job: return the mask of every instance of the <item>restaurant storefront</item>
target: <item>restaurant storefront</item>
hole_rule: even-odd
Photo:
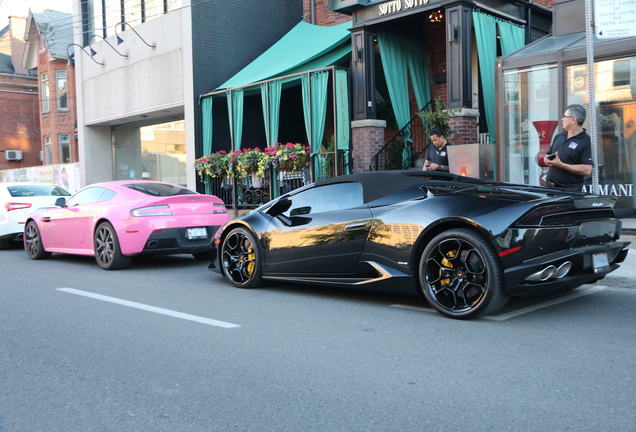
[[[553,34],[499,60],[497,66],[499,121],[498,134],[501,180],[527,184],[545,184],[546,168],[539,167],[537,155],[548,148],[555,134],[561,132],[560,120],[566,107],[571,104],[582,104],[587,110],[589,115],[583,127],[589,130],[590,101],[587,76],[586,43],[583,0],[558,3],[555,7],[555,26]],[[600,195],[617,195],[617,215],[632,216],[636,207],[633,190],[636,170],[636,38],[612,39],[601,40],[594,37],[595,106],[597,118],[597,146]],[[589,177],[583,191],[592,193],[592,181]]]
[[[383,1],[357,0],[329,0],[328,9],[352,16],[351,36],[352,50],[352,94],[351,98],[353,149],[356,171],[368,170],[370,160],[355,155],[374,155],[387,141],[373,141],[367,138],[381,134],[387,137],[407,126],[413,115],[434,99],[440,98],[449,108],[459,109],[448,122],[455,132],[448,138],[454,145],[476,143],[481,135],[487,135],[491,143],[496,139],[495,61],[498,56],[516,51],[528,43],[543,37],[550,31],[552,15],[550,10],[535,3],[520,1],[505,2],[489,1],[480,2],[466,1],[405,0]],[[413,142],[413,159],[425,147]],[[372,120],[385,120],[385,124]]]

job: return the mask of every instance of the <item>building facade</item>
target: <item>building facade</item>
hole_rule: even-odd
[[[494,62],[497,57],[520,48],[524,45],[548,34],[551,26],[551,2],[537,3],[522,1],[487,1],[483,2],[402,0],[385,1],[357,0],[330,0],[327,5],[330,10],[350,15],[354,21],[351,30],[353,59],[351,64],[352,84],[351,106],[352,110],[352,139],[356,171],[369,170],[369,158],[379,151],[391,135],[407,126],[414,113],[436,99],[442,100],[448,107],[458,109],[448,123],[455,132],[448,139],[455,144],[477,143],[480,134],[487,134],[491,143],[496,141]]]
[[[585,20],[585,4],[583,0],[560,0],[554,7],[555,19],[552,34],[498,61],[497,65],[498,95],[498,156],[502,180],[528,184],[544,184],[546,169],[540,165],[541,152],[547,151],[554,136],[561,131],[560,120],[568,104],[582,104],[589,114],[583,127],[591,132],[589,111],[594,108],[596,116],[595,134],[599,193],[603,195],[614,195],[618,199],[616,208],[619,215],[632,216],[636,207],[633,188],[636,177],[636,37],[618,38],[599,38],[594,31],[591,39],[594,49],[594,105],[590,104],[591,97],[588,83],[587,44]],[[592,193],[593,179],[588,178],[583,191]]]
[[[39,109],[41,141],[39,156],[40,163],[46,165],[72,163],[77,162],[79,158],[76,134],[76,103],[74,66],[68,61],[67,47],[73,43],[73,19],[72,14],[51,10],[30,11],[26,21],[25,35],[26,45],[21,65],[24,69],[36,71],[40,92]]]
[[[78,103],[78,131],[82,184],[115,179],[149,179],[169,181],[195,187],[194,159],[201,151],[201,117],[198,96],[214,89],[275,41],[302,18],[302,6],[298,1],[268,0],[257,2],[199,2],[192,0],[173,0],[164,2],[92,0],[78,0],[73,14],[82,17],[81,32],[75,34],[74,46]]]
[[[39,153],[41,147],[39,119],[39,102],[38,79],[26,69],[22,67],[22,59],[25,46],[24,34],[26,19],[22,17],[10,17],[8,26],[0,32],[0,170],[17,169],[40,164]]]

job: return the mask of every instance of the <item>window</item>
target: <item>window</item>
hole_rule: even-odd
[[[186,184],[186,170],[187,166],[185,148],[185,123],[182,119],[177,121],[157,124],[137,123],[131,123],[115,127],[115,159],[116,169],[115,180],[141,179],[163,181],[182,185]]]
[[[122,12],[120,0],[104,0],[104,12],[105,28],[104,37],[108,37],[116,35],[115,30],[116,25],[124,20]]]
[[[50,98],[49,90],[48,73],[41,73],[41,90],[42,112],[49,112],[49,96]]]
[[[68,109],[67,79],[67,75],[66,71],[56,71],[57,87],[57,109]]]
[[[61,134],[63,135],[59,135],[59,145],[60,163],[71,163],[70,140],[70,135],[66,134]]]
[[[337,210],[352,208],[363,204],[362,189],[360,183],[340,183],[309,189],[299,193],[291,197],[292,203],[289,210],[283,214],[290,217],[307,214],[312,214]]]
[[[49,165],[47,164],[52,164],[52,154],[51,141],[51,137],[49,136],[44,136],[44,164]]]
[[[183,0],[81,0],[82,18],[82,27],[84,31],[84,44],[88,45],[91,35],[96,34],[107,38],[115,35],[115,28],[118,23],[125,22],[133,27],[170,11],[183,7]],[[121,28],[121,25],[116,31],[120,33],[125,30],[129,30],[129,27]]]
[[[558,104],[554,97],[558,93],[559,85],[557,64],[535,65],[531,68],[511,69],[504,72],[503,81],[505,91],[504,96],[504,135],[506,144],[504,148],[506,153],[505,180],[510,182],[537,185],[542,184],[547,169],[540,166],[537,161],[537,154],[541,151],[547,151],[558,126],[558,120],[561,116],[557,110]]]
[[[67,207],[89,204],[106,201],[112,199],[116,194],[116,193],[108,189],[100,187],[90,187],[80,191],[72,197],[67,201]]]
[[[167,11],[169,11],[177,9],[182,7],[182,0],[167,0]]]
[[[17,197],[50,196],[71,196],[68,192],[62,188],[54,185],[23,185],[13,186],[6,188],[12,197]]]
[[[139,25],[143,22],[142,19],[142,2],[139,0],[124,0],[124,15],[126,23],[133,27]]]

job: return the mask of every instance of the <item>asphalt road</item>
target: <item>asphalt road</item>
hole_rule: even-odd
[[[634,278],[634,258],[614,276],[557,297],[512,302],[495,316],[467,322],[445,319],[410,297],[277,284],[254,290],[236,290],[204,264],[184,255],[136,262],[127,270],[110,272],[99,269],[92,258],[55,255],[47,261],[30,261],[22,250],[0,251],[0,432],[145,431],[328,431],[636,431],[636,326]]]

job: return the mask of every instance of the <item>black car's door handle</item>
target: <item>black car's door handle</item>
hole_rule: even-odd
[[[366,228],[368,225],[367,221],[362,223],[353,223],[345,226],[345,230],[354,230]]]

